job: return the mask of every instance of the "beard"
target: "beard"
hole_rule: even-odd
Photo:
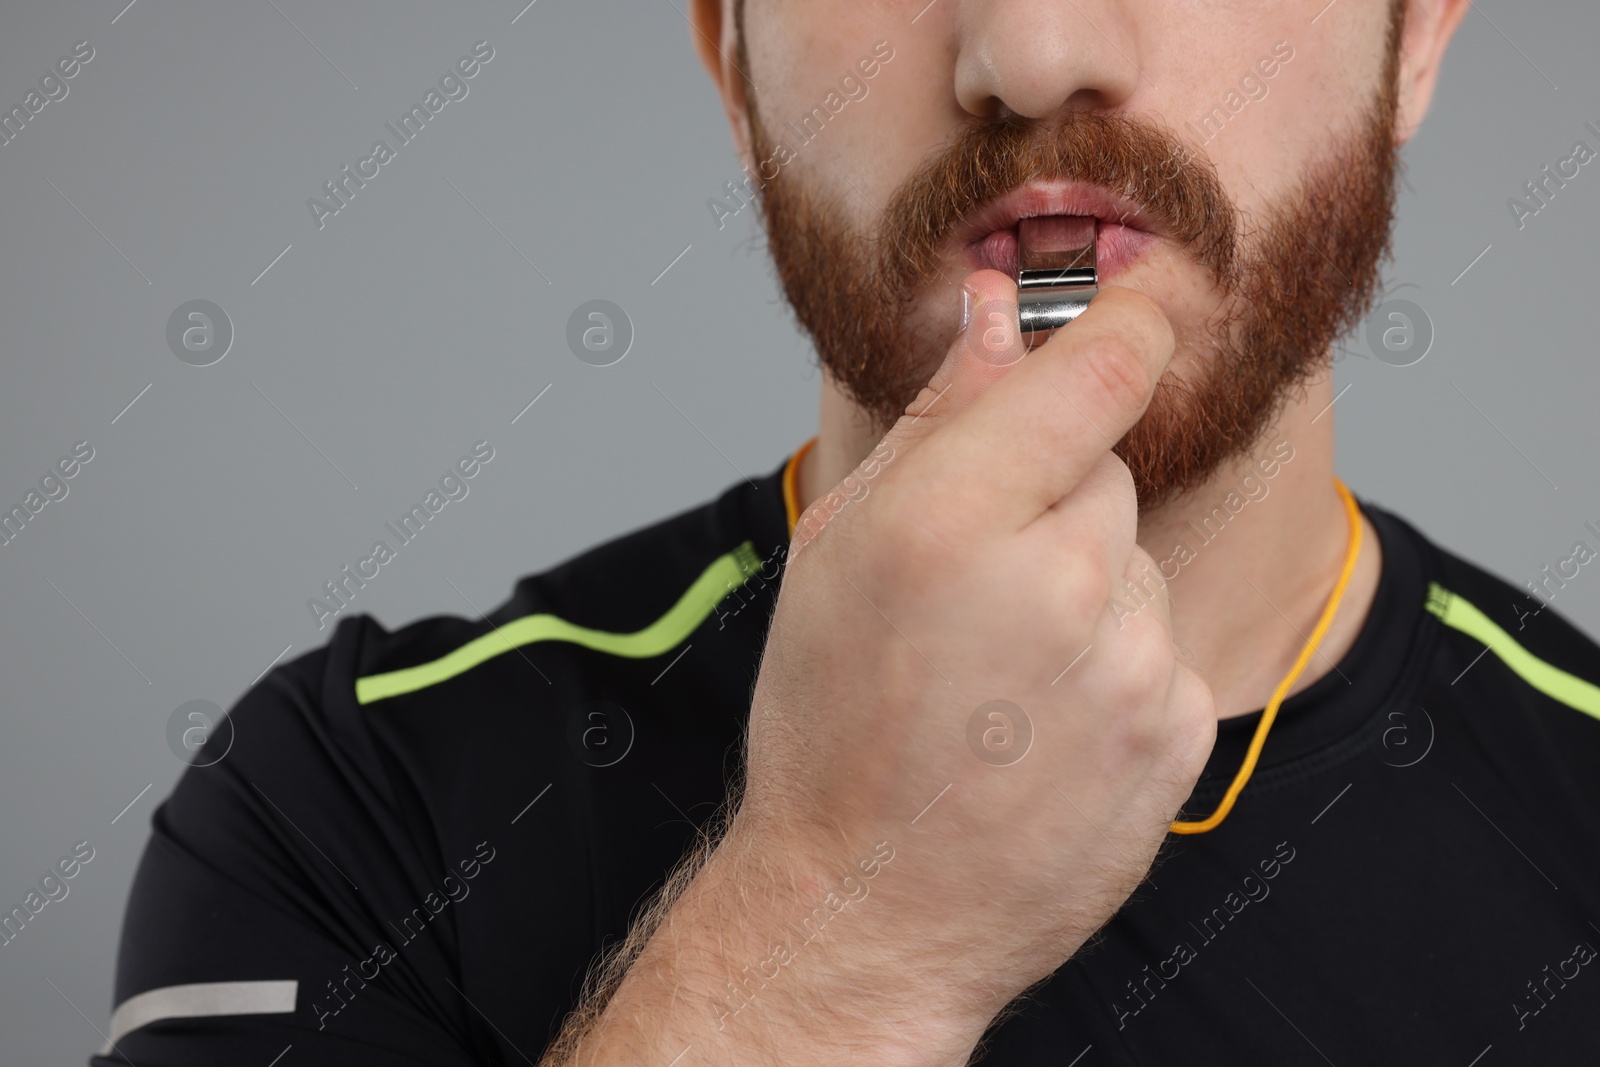
[[[1353,127],[1314,160],[1297,183],[1246,225],[1204,152],[1153,121],[1124,113],[1073,111],[1047,121],[1008,116],[969,122],[899,186],[873,228],[862,231],[845,208],[849,195],[834,197],[789,169],[758,185],[758,201],[780,283],[823,368],[880,432],[886,432],[927,383],[953,340],[954,328],[915,324],[914,310],[931,281],[944,276],[951,234],[971,212],[1025,182],[1063,180],[1101,186],[1132,201],[1208,275],[1220,297],[1216,309],[1191,336],[1179,336],[1179,352],[1194,351],[1188,374],[1165,371],[1144,414],[1113,448],[1132,473],[1141,513],[1172,502],[1203,486],[1224,465],[1250,453],[1293,395],[1328,366],[1333,342],[1367,314],[1390,243],[1399,163],[1395,132],[1403,1],[1391,5],[1386,58],[1378,90]],[[760,118],[752,86],[746,85],[755,159],[786,158]],[[739,26],[740,63],[749,70]]]

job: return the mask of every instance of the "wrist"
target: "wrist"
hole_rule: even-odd
[[[1010,998],[981,983],[959,947],[917,929],[895,905],[906,898],[906,863],[897,867],[895,842],[881,840],[849,850],[830,842],[803,842],[798,834],[752,834],[737,821],[682,898],[678,919],[699,927],[704,943],[715,948],[704,964],[708,991],[706,1014],[713,1032],[735,1049],[748,1035],[770,1035],[778,1062],[797,1063],[795,1049],[804,1047],[831,1063],[866,1058],[877,1064],[965,1064],[988,1024]]]
[[[979,943],[931,926],[915,904],[913,873],[887,840],[857,850],[858,856],[801,832],[752,831],[751,820],[742,816],[703,861],[680,872],[657,905],[660,920],[644,919],[630,937],[643,941],[613,989],[573,1016],[543,1062],[604,1067],[657,1059],[689,1065],[831,1067],[840,1062],[870,1062],[883,1067],[963,1067],[993,1017],[1017,991],[987,986],[970,960]]]

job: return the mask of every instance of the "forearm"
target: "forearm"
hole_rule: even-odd
[[[541,1067],[607,1067],[611,1065],[834,1065],[844,1063],[964,1065],[1000,1002],[975,997],[942,966],[939,946],[910,944],[905,938],[884,936],[894,924],[872,892],[872,878],[890,879],[897,871],[869,855],[860,870],[847,861],[819,862],[787,849],[779,857],[726,840],[713,853],[697,855],[681,869],[592,988],[544,1059]]]

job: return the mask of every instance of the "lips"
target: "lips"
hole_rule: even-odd
[[[958,227],[953,239],[960,249],[960,258],[969,270],[996,269],[1015,279],[1018,272],[1017,220],[1046,215],[1090,216],[1097,219],[1096,253],[1099,276],[1103,283],[1129,267],[1160,238],[1158,228],[1135,203],[1097,187],[1076,183],[1031,183],[1011,191],[975,212]]]

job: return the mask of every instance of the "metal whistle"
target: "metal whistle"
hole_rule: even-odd
[[[1056,330],[1082,313],[1099,290],[1095,241],[1097,219],[1092,216],[1043,216],[1021,219],[1018,224],[1018,253],[1019,321],[1023,341],[1030,349],[1043,343]]]

